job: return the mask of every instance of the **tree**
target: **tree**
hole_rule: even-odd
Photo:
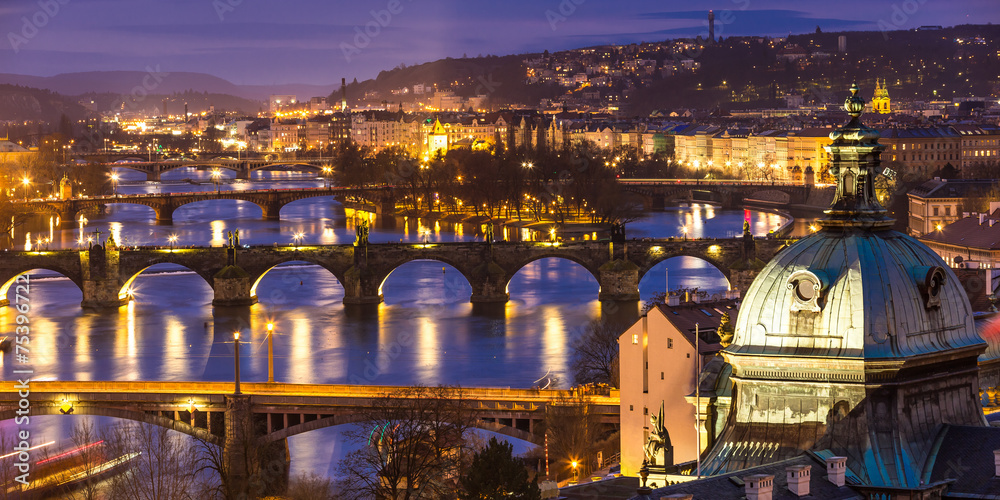
[[[586,331],[574,345],[572,353],[572,360],[574,368],[574,380],[577,385],[590,384],[608,384],[616,388],[619,384],[619,371],[618,360],[619,356],[618,341],[619,337],[628,327],[620,323],[601,320],[594,320],[588,326]]]
[[[80,472],[82,479],[79,488],[80,496],[85,500],[95,500],[100,498],[100,478],[96,468],[108,457],[105,457],[103,447],[96,444],[99,440],[93,421],[88,419],[74,426],[71,436],[72,441],[75,447],[80,450],[79,460],[82,466]]]
[[[528,471],[523,462],[513,456],[513,446],[505,441],[499,441],[492,436],[486,447],[474,455],[470,466],[463,475],[460,481],[463,491],[459,493],[459,498],[463,500],[540,500],[540,490],[537,484],[537,478],[529,481]]]
[[[199,494],[196,473],[198,458],[196,450],[186,438],[165,428],[145,423],[128,423],[107,428],[102,431],[105,451],[109,457],[129,457],[127,472],[110,477],[107,482],[108,498],[131,500],[152,500],[193,498]]]
[[[317,475],[313,473],[302,473],[292,481],[284,497],[290,500],[331,500],[335,498],[334,486],[331,480]]]
[[[467,437],[474,416],[463,401],[461,390],[447,387],[427,388],[416,387],[396,390],[373,400],[371,406],[361,411],[359,424],[345,433],[348,439],[362,446],[342,460],[338,468],[345,479],[338,481],[338,497],[351,499],[388,498],[399,500],[450,498],[457,487],[461,466],[469,453]]]

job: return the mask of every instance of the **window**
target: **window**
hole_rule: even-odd
[[[648,415],[648,407],[644,407],[644,415]]]
[[[633,334],[632,337],[632,344],[634,345],[638,344],[639,340],[639,335],[637,334]]]
[[[673,347],[673,340],[672,338],[668,338],[667,341],[667,347],[668,349],[672,349]]]
[[[664,380],[664,372],[661,371],[661,380]]]
[[[951,207],[949,206],[947,207],[945,207],[945,214],[946,216],[950,216],[951,214]]]
[[[630,411],[634,411],[634,405],[630,405]]]
[[[687,358],[690,358],[691,357],[689,352],[688,354],[687,352]]]
[[[938,216],[939,214],[939,207],[933,207],[933,214],[934,216]]]

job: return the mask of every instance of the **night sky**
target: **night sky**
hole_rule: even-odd
[[[494,2],[475,0],[281,0],[41,0],[60,6],[53,17],[44,13],[37,0],[0,0],[0,28],[5,35],[0,51],[0,72],[47,76],[69,72],[103,70],[141,70],[157,63],[166,72],[189,71],[213,74],[239,84],[334,83],[344,76],[361,80],[376,76],[380,70],[443,58],[567,49],[599,44],[653,41],[707,33],[706,10],[716,10],[716,35],[783,35],[810,32],[818,25],[825,31],[879,29],[879,21],[903,30],[929,24],[947,26],[966,23],[1000,23],[1000,3],[996,0],[848,0],[832,1],[720,0],[709,2],[650,0],[614,1],[588,0],[509,0]],[[391,7],[399,13],[380,16],[385,26],[377,25],[371,11],[383,11]],[[363,31],[368,23],[371,40],[356,36],[356,27]],[[41,21],[26,28],[24,17]]]

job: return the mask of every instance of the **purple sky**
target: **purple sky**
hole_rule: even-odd
[[[238,84],[335,83],[343,76],[362,80],[403,63],[409,65],[442,58],[566,49],[597,44],[663,40],[707,32],[706,10],[716,9],[718,35],[810,33],[818,25],[825,31],[878,29],[880,21],[903,30],[927,24],[1000,23],[999,0],[846,0],[834,1],[720,0],[705,2],[665,0],[498,0],[278,0],[0,0],[0,29],[5,36],[0,48],[0,72],[47,76],[62,73],[97,70],[143,70],[148,65],[158,65],[166,72],[189,71],[213,74]],[[372,11],[383,11],[392,6],[396,10],[364,48],[355,49],[356,29],[375,31]],[[60,10],[50,17],[39,4],[56,4]],[[729,9],[728,24],[719,25],[722,11]]]

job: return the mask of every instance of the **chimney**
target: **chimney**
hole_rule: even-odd
[[[667,305],[674,307],[679,306],[680,302],[680,298],[678,294],[672,294],[668,293],[667,300]]]
[[[773,485],[774,475],[758,474],[742,478],[745,484],[745,492],[746,500],[772,500]]]
[[[346,112],[347,105],[346,92],[346,78],[342,78],[341,95],[341,112]]]
[[[786,468],[786,474],[789,491],[793,494],[800,497],[810,495],[811,466],[807,465],[799,465],[795,466],[790,466]]]
[[[979,224],[982,225],[985,221],[987,214],[981,213],[979,215],[978,213],[979,220]]]
[[[691,294],[691,300],[692,302],[697,304],[701,302],[701,294],[698,292],[694,292],[696,293]]]
[[[826,459],[827,471],[827,477],[830,482],[839,487],[845,486],[846,464],[847,457],[830,457]]]
[[[994,453],[995,471],[995,477],[996,477],[1000,478],[1000,450],[996,450],[992,453]]]
[[[992,226],[996,223],[996,219],[989,219],[989,227],[994,227]]]

